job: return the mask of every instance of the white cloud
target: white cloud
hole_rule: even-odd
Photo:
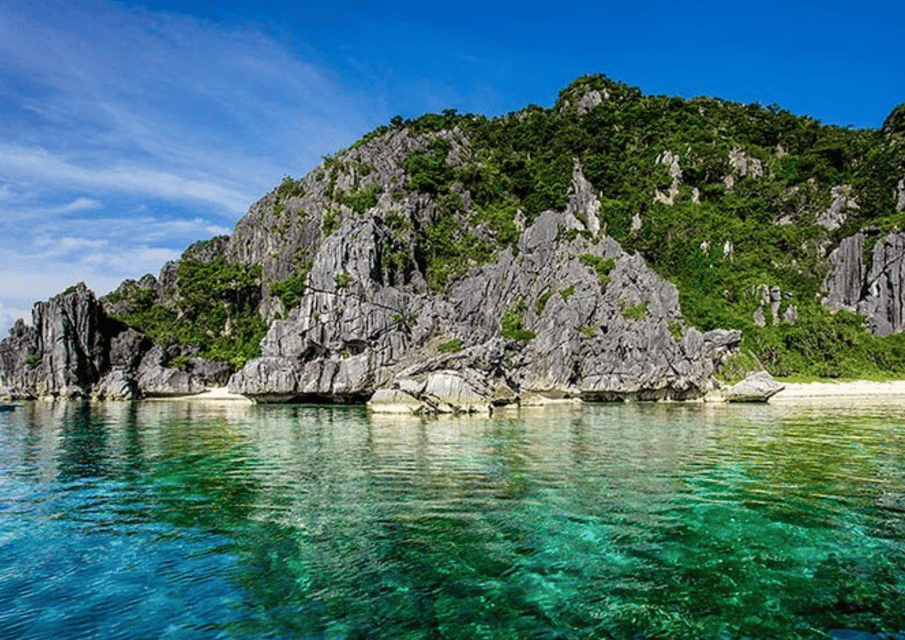
[[[0,4],[0,102],[4,107],[0,147],[0,234],[6,246],[0,254],[0,298],[12,309],[11,297],[42,300],[83,279],[99,295],[114,288],[121,280],[155,272],[194,241],[232,232],[229,226],[287,173],[299,175],[316,165],[322,155],[350,143],[368,128],[374,111],[362,97],[346,94],[327,73],[253,28],[239,30],[173,13],[162,13],[96,0],[71,3]]]
[[[119,191],[181,201],[190,200],[206,201],[221,206],[234,214],[243,214],[251,202],[248,195],[236,189],[209,181],[189,179],[171,173],[144,168],[124,166],[97,168],[78,166],[42,148],[25,148],[7,144],[0,144],[0,170],[8,175],[25,176],[58,186],[62,184],[68,187],[85,189],[98,188],[109,191]]]
[[[0,339],[4,338],[9,330],[18,319],[22,319],[29,323],[31,316],[30,310],[26,310],[8,307],[0,301]]]
[[[49,213],[68,213],[100,208],[101,204],[99,201],[89,198],[80,197],[67,204],[50,210]]]

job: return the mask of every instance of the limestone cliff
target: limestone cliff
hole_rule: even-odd
[[[828,294],[823,303],[834,310],[842,308],[866,315],[866,327],[875,335],[884,336],[900,332],[905,326],[905,233],[892,233],[875,239],[875,243],[865,261],[865,242],[868,237],[862,231],[844,239],[829,256],[830,272],[825,282]]]

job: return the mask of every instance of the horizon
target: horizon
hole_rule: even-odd
[[[0,132],[0,224],[7,242],[0,265],[0,339],[19,316],[30,320],[31,306],[82,280],[100,296],[124,280],[154,273],[194,242],[230,232],[251,205],[289,175],[301,178],[322,160],[398,115],[408,118],[449,109],[495,117],[533,105],[552,107],[560,90],[581,75],[600,73],[640,89],[645,95],[711,96],[735,102],[769,104],[833,125],[877,129],[893,108],[905,101],[905,59],[897,50],[897,29],[905,20],[905,4],[880,0],[858,4],[761,2],[755,10],[730,9],[713,1],[632,4],[574,1],[555,7],[537,2],[488,6],[469,0],[448,7],[411,2],[378,3],[310,1],[305,3],[183,2],[9,2],[0,6]]]

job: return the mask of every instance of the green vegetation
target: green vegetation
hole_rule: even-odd
[[[41,356],[37,354],[32,354],[27,356],[24,361],[24,365],[28,368],[33,368],[38,365],[41,361]]]
[[[444,353],[448,353],[457,352],[463,349],[463,344],[460,338],[454,338],[437,346],[437,350]]]
[[[773,105],[739,104],[705,96],[688,100],[667,96],[645,96],[637,89],[598,75],[582,77],[563,89],[552,109],[533,106],[497,119],[448,110],[407,120],[397,116],[352,147],[379,142],[379,136],[405,128],[415,141],[403,163],[404,179],[362,188],[358,179],[374,171],[353,153],[326,157],[316,177],[334,205],[323,214],[321,228],[325,238],[341,227],[341,205],[360,215],[376,205],[381,190],[391,192],[394,202],[420,201],[417,214],[383,213],[391,237],[384,240],[384,262],[392,280],[419,269],[431,291],[440,291],[471,268],[489,263],[503,250],[516,250],[520,230],[545,210],[564,210],[576,161],[600,198],[599,220],[604,231],[678,288],[683,319],[669,324],[670,335],[680,341],[685,327],[742,329],[744,350],[776,376],[902,376],[905,371],[905,337],[875,338],[864,329],[862,317],[843,312],[832,314],[820,304],[828,254],[843,238],[866,228],[868,253],[883,233],[905,229],[905,212],[896,212],[896,185],[905,173],[905,104],[895,108],[879,131],[828,126]],[[192,301],[191,274],[183,273],[176,293],[165,305],[136,290],[129,291],[130,323],[156,331],[159,339],[201,344],[208,354],[225,354],[224,332],[243,345],[255,335],[248,305],[217,285],[217,269],[204,300]],[[762,285],[781,288],[784,309],[793,304],[799,313],[796,324],[755,325],[753,318]],[[558,241],[588,243],[578,260],[593,269],[602,288],[608,285],[615,260],[595,255],[589,230],[559,230]],[[831,207],[833,188],[841,188],[859,205],[845,210],[846,219],[838,230],[817,225],[817,215]],[[511,339],[529,340],[523,300],[503,315],[500,332]],[[305,268],[269,288],[290,309],[304,293]],[[271,211],[283,215],[289,199],[304,196],[302,182],[286,176],[272,197]],[[654,198],[655,192],[669,193],[673,180],[663,159],[667,151],[677,158],[682,173],[672,205]],[[575,284],[543,292],[533,304],[539,317],[555,291],[566,301],[576,291]],[[591,110],[579,110],[579,99],[593,89],[609,96]],[[646,303],[622,309],[625,319],[638,320],[647,316]],[[352,191],[339,194],[337,183],[342,175],[354,177]],[[337,287],[348,289],[352,276],[337,274]],[[246,273],[254,283],[261,277]]]
[[[616,264],[614,258],[604,258],[585,253],[579,256],[579,261],[583,264],[589,266],[594,269],[597,274],[599,284],[604,288],[610,281],[609,274]]]
[[[336,211],[331,209],[324,214],[322,222],[322,229],[325,237],[329,236],[340,227],[342,223],[340,218]]]
[[[338,288],[339,288],[345,291],[349,289],[353,281],[353,278],[351,274],[345,271],[339,273],[334,276],[334,280]]]
[[[288,310],[298,305],[304,295],[305,289],[305,284],[312,265],[311,261],[304,261],[295,273],[288,276],[284,279],[270,285],[270,294],[280,299],[283,305],[284,309]]]
[[[279,199],[287,199],[295,197],[301,197],[305,194],[300,180],[295,180],[288,175],[286,175],[277,189],[276,194]]]
[[[341,196],[339,201],[349,207],[354,212],[361,215],[371,208],[377,205],[379,188],[376,184],[370,187],[356,191],[352,193]]]
[[[452,146],[448,139],[442,138],[435,138],[431,143],[428,151],[413,153],[406,162],[405,169],[409,176],[407,187],[412,190],[434,195],[441,195],[447,193],[455,176],[454,171],[447,161],[447,156]]]
[[[504,338],[527,342],[534,338],[536,334],[523,328],[524,318],[526,307],[525,303],[523,299],[519,299],[512,307],[505,312],[501,320],[501,334]]]
[[[589,338],[592,338],[596,335],[597,329],[594,325],[586,325],[581,327],[580,327],[579,331],[585,336]]]
[[[164,346],[175,344],[194,345],[200,347],[199,356],[228,363],[239,369],[247,360],[260,355],[260,342],[267,330],[266,324],[257,312],[260,295],[261,268],[238,263],[227,263],[222,257],[210,262],[182,259],[177,266],[177,283],[172,296],[163,301],[159,301],[154,290],[135,287],[129,291],[128,298],[132,308],[130,312],[116,317],[123,323],[145,333],[157,344]]]
[[[465,274],[470,266],[477,266],[485,264],[491,260],[495,254],[494,247],[484,240],[463,230],[454,217],[444,217],[434,224],[423,229],[416,241],[416,261],[423,266],[428,286],[431,290],[440,291],[448,281],[460,277]]]
[[[541,294],[538,298],[535,303],[535,313],[537,317],[540,317],[544,310],[550,298],[553,294],[552,290],[548,289]]]
[[[688,100],[667,96],[645,96],[637,89],[599,75],[582,77],[563,89],[553,109],[531,106],[519,112],[492,119],[449,111],[408,121],[397,119],[383,130],[404,127],[429,139],[428,148],[407,158],[408,189],[433,196],[441,215],[415,230],[416,260],[433,290],[439,290],[473,266],[484,264],[504,248],[516,246],[518,211],[527,225],[543,210],[565,208],[575,159],[601,199],[601,226],[629,252],[639,252],[653,269],[678,287],[684,322],[669,329],[678,340],[685,326],[740,328],[744,337],[743,349],[755,355],[772,374],[870,375],[873,370],[901,376],[904,371],[898,337],[876,338],[863,330],[861,318],[833,315],[819,304],[827,253],[843,238],[863,228],[873,228],[868,245],[883,233],[905,229],[905,214],[895,212],[896,183],[905,175],[905,105],[895,108],[880,131],[828,126],[773,105],[739,104],[705,96]],[[751,317],[758,304],[755,288],[761,285],[779,286],[799,313],[798,324],[757,327]],[[831,189],[845,185],[858,207],[847,210],[842,228],[829,230],[815,223],[817,215],[831,206]],[[661,157],[666,150],[677,156],[682,175],[673,205],[654,200],[654,192],[668,193],[672,180]],[[580,259],[596,271],[601,286],[608,284],[612,263],[586,252]],[[583,114],[575,105],[590,89],[610,96]],[[468,209],[440,204],[445,195],[469,194]],[[562,230],[558,240],[593,239],[586,230]],[[628,319],[645,317],[646,309],[630,308]],[[575,291],[571,287],[559,291],[565,300]]]
[[[624,306],[622,301],[620,299],[620,313],[624,319],[632,321],[638,321],[646,318],[649,301],[646,300],[636,305],[630,306]]]

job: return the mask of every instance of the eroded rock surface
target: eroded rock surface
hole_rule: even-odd
[[[331,236],[314,258],[308,281],[311,287],[287,319],[274,321],[262,344],[262,357],[250,362],[230,380],[230,389],[260,401],[283,401],[295,398],[350,399],[369,396],[382,389],[372,403],[440,411],[483,411],[490,405],[517,402],[521,392],[594,400],[696,398],[708,390],[714,366],[741,339],[738,331],[712,331],[705,334],[683,326],[675,287],[656,276],[639,256],[626,255],[614,240],[590,233],[592,215],[581,221],[568,210],[561,213],[545,212],[521,234],[516,253],[505,249],[493,262],[453,283],[444,294],[420,293],[383,284],[382,231],[373,219],[349,220]],[[506,315],[515,320],[521,334],[505,336],[501,323]],[[591,213],[590,201],[574,208]],[[339,273],[350,275],[342,285],[335,275]],[[580,193],[581,180],[575,179],[576,193]],[[442,345],[457,345],[450,353]]]
[[[177,395],[198,393],[217,381],[223,384],[231,371],[221,363],[214,363],[198,358],[189,360],[189,366],[198,369],[195,373],[165,367],[171,356],[160,347],[155,347],[147,337],[109,317],[93,293],[82,283],[59,295],[34,306],[32,327],[20,321],[13,327],[8,338],[0,342],[0,395],[19,398],[50,397],[92,397],[102,399],[129,399],[150,395]]]
[[[867,328],[876,335],[883,336],[900,331],[905,327],[905,233],[892,233],[876,240],[867,264],[864,259],[866,236],[862,231],[843,240],[829,256],[831,270],[824,284],[828,294],[823,303],[831,309],[844,309],[866,315]]]

